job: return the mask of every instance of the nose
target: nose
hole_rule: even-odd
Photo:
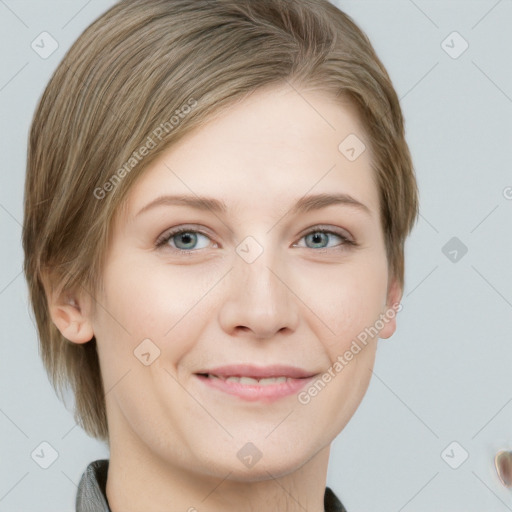
[[[293,292],[293,284],[290,280],[291,272],[284,270],[285,265],[276,260],[275,256],[268,251],[264,251],[255,261],[249,262],[237,254],[232,262],[234,267],[227,277],[228,283],[223,292],[222,304],[219,315],[220,324],[224,331],[231,335],[251,337],[261,339],[271,338],[280,332],[295,331],[299,320],[299,310],[298,299]]]

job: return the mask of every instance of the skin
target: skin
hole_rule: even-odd
[[[365,395],[371,376],[378,338],[389,338],[397,328],[394,316],[309,404],[300,404],[295,394],[270,403],[248,402],[207,387],[193,375],[202,369],[230,363],[288,364],[321,374],[348,350],[354,339],[401,299],[401,291],[389,274],[379,216],[379,201],[368,148],[352,163],[337,148],[349,134],[355,134],[368,145],[353,107],[318,91],[295,90],[288,85],[261,88],[178,142],[152,164],[130,190],[125,209],[117,216],[103,276],[104,290],[96,295],[96,309],[87,294],[74,294],[75,304],[56,297],[51,306],[52,318],[65,337],[74,343],[84,343],[96,336],[106,396],[111,452],[106,494],[113,512],[180,510],[185,511],[322,511],[331,441],[344,429]],[[332,205],[319,210],[291,215],[291,206],[305,194],[347,192],[368,207],[370,213],[345,205]],[[180,205],[160,205],[137,215],[138,211],[162,194],[204,195],[225,201],[227,213],[203,211]],[[160,355],[147,367],[134,356],[134,350],[147,337],[160,349]],[[251,264],[237,254],[236,247],[250,235],[264,250]],[[262,458],[250,469],[240,462],[236,452],[250,441],[262,452]],[[204,232],[188,238],[178,235],[156,250],[156,240],[174,227],[184,226]],[[318,224],[332,230],[333,234],[313,236]],[[336,230],[359,245],[344,244]]]

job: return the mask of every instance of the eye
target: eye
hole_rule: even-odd
[[[301,239],[308,241],[314,246],[309,248],[306,244],[306,248],[321,249],[319,250],[336,248],[343,249],[346,245],[354,246],[358,244],[340,232],[335,231],[320,227],[316,227],[304,235]],[[329,238],[330,236],[332,241],[333,236],[341,241],[341,243],[325,247],[324,244],[329,242]]]
[[[155,248],[163,248],[167,246],[179,252],[191,252],[202,249],[207,248],[208,242],[202,247],[197,247],[198,241],[202,238],[210,241],[210,237],[204,233],[187,227],[180,227],[167,232],[158,239],[155,244]],[[323,227],[316,227],[305,234],[300,240],[304,239],[312,244],[312,247],[304,246],[308,248],[321,250],[330,249],[344,249],[347,245],[356,247],[357,243],[340,232],[327,229]],[[324,244],[329,242],[329,237],[334,237],[341,241],[341,243],[325,247]],[[294,247],[305,247],[295,244]],[[215,244],[216,248],[219,245]]]
[[[182,227],[166,233],[156,241],[155,245],[157,248],[161,248],[165,245],[171,245],[171,249],[173,249],[184,252],[190,252],[190,250],[205,248],[206,247],[196,247],[198,240],[202,237],[206,239],[210,239],[207,235],[198,231],[184,227]]]

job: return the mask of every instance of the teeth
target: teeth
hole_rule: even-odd
[[[213,375],[209,373],[209,378],[220,378],[225,381],[238,382],[244,385],[261,385],[263,386],[281,383],[292,380],[284,376],[273,378],[265,378],[257,379],[249,377],[239,377],[231,376],[226,378]]]
[[[285,382],[291,379],[289,379],[283,376],[284,377],[270,378],[264,378],[259,380],[260,385],[267,385],[277,383]]]

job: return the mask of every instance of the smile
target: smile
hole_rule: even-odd
[[[300,378],[294,378],[282,376],[276,377],[255,378],[242,376],[230,376],[226,377],[209,374],[196,374],[195,376],[203,383],[208,390],[225,395],[230,395],[248,401],[268,403],[296,394],[304,387],[313,380],[316,376]]]
[[[220,379],[225,381],[234,382],[238,382],[244,385],[259,385],[264,386],[279,383],[286,382],[294,379],[284,376],[264,378],[256,378],[244,376],[241,377],[237,376],[228,376],[228,377],[209,374],[207,376],[211,379]]]

